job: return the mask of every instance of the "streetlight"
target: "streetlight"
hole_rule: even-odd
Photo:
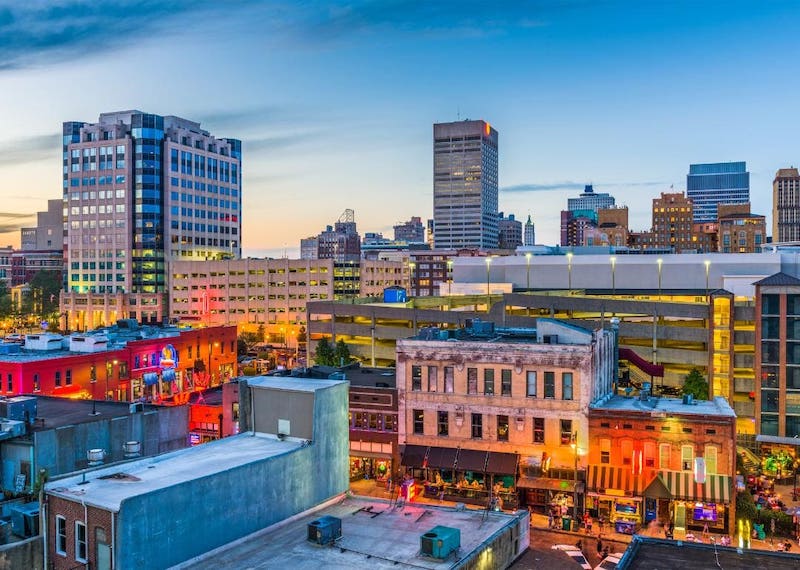
[[[709,294],[709,272],[711,261],[707,259],[707,260],[704,261],[705,268],[706,288],[706,296],[710,295]]]
[[[612,255],[609,259],[611,266],[612,288],[612,297],[615,297],[615,275],[616,257]]]
[[[490,309],[490,277],[491,257],[486,257],[485,261],[487,270],[487,314]]]
[[[566,254],[568,265],[568,290],[571,295],[571,290],[572,288],[571,283],[571,279],[572,263],[573,253],[571,252],[567,252]]]
[[[90,383],[92,387],[92,411],[90,415],[94,416],[98,414],[96,407],[95,386],[97,381],[96,368],[95,364],[93,363],[90,368]]]
[[[577,521],[578,515],[577,516],[578,495],[577,488],[578,466],[578,454],[577,435],[577,431],[572,433],[571,440],[571,447],[574,453],[574,474],[573,481],[574,479],[573,502],[573,519]]]
[[[659,300],[661,300],[662,292],[662,269],[663,259],[659,258],[657,259],[658,273],[658,296]]]
[[[117,358],[112,361],[106,361],[106,367],[105,390],[105,400],[109,399],[108,395],[109,393],[109,377],[113,370],[113,367],[117,367],[118,362]]]

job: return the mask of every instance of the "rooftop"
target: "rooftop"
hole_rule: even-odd
[[[313,379],[298,377],[272,376],[251,377],[248,381],[248,385],[256,387],[280,390],[311,392],[321,389],[327,388],[341,383],[341,380],[319,379]]]
[[[130,498],[150,493],[182,483],[203,478],[253,462],[284,454],[300,447],[300,441],[280,440],[273,436],[262,434],[244,433],[223,439],[161,455],[90,471],[84,475],[87,482],[83,483],[83,474],[54,480],[45,487],[48,493],[69,500],[77,500],[104,509],[118,512],[123,501]]]
[[[447,562],[418,556],[420,548],[420,536],[438,525],[460,529],[461,545],[459,553],[462,558],[470,554],[497,532],[508,525],[516,523],[516,516],[491,511],[483,521],[484,510],[470,510],[458,511],[451,507],[411,504],[398,508],[385,501],[354,497],[267,529],[178,566],[184,568],[217,570],[247,568],[254,569],[279,568],[353,568],[394,569],[412,566],[416,568],[450,568],[453,563],[452,557]],[[307,524],[325,515],[342,519],[342,537],[333,548],[318,546],[307,541]]]
[[[719,568],[727,570],[751,570],[755,568],[767,568],[771,570],[796,569],[800,566],[800,555],[762,550],[746,549],[739,551],[735,548],[679,541],[663,540],[636,536],[621,561],[616,570],[649,570],[661,568],[680,568],[684,570]]]
[[[680,398],[649,397],[645,402],[637,396],[629,396],[613,395],[609,399],[592,405],[591,410],[605,411],[655,413],[704,415],[711,416],[736,417],[735,413],[724,397],[717,397],[712,400],[693,400],[691,404],[685,402]]]

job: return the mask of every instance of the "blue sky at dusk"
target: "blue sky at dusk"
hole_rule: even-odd
[[[432,216],[432,123],[468,118],[488,120],[500,133],[500,209],[521,219],[533,214],[539,243],[558,242],[558,213],[587,182],[630,207],[631,229],[649,229],[651,199],[661,191],[683,190],[690,162],[747,160],[754,211],[771,216],[771,183],[777,168],[800,164],[797,61],[800,49],[794,29],[800,10],[797,2],[626,2],[622,1],[444,2],[154,2],[0,2],[0,189],[4,202],[0,218],[1,243],[19,244],[19,227],[35,224],[34,212],[45,209],[47,199],[61,198],[60,128],[63,120],[96,121],[100,112],[129,109],[196,119],[213,134],[243,139],[244,250],[246,255],[297,255],[300,239],[334,222],[345,208],[354,208],[360,232],[381,231],[390,238],[392,225],[415,215]]]

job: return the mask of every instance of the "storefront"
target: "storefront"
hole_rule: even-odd
[[[556,510],[561,514],[569,514],[573,512],[575,493],[575,482],[571,475],[570,478],[524,477],[520,477],[517,482],[518,488],[524,492],[525,505],[535,512],[542,514],[547,514]],[[579,485],[583,483],[579,481]]]
[[[641,482],[641,476],[634,474],[630,467],[614,467],[606,465],[590,465],[588,472],[586,507],[591,517],[602,518],[610,523],[617,532],[629,534],[633,534],[643,521],[643,499],[640,495],[642,487]]]
[[[658,502],[659,516],[666,515],[677,530],[702,531],[707,527],[710,532],[727,533],[731,516],[732,477],[722,475],[706,475],[703,483],[696,482],[693,472],[661,471],[645,490],[643,495]]]
[[[389,458],[366,456],[358,456],[350,455],[350,480],[353,481],[364,479],[371,480],[378,482],[385,482],[391,476],[392,470],[392,462]]]

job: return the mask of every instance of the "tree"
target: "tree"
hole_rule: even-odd
[[[316,349],[314,357],[316,364],[326,366],[335,366],[335,357],[334,350],[331,346],[327,338],[323,337],[318,343]]]
[[[756,519],[758,512],[752,494],[748,491],[739,491],[736,496],[736,513],[737,517],[752,521]]]
[[[334,366],[344,366],[350,363],[351,357],[349,349],[346,343],[341,339],[336,343],[334,351]]]
[[[693,368],[684,378],[684,384],[682,389],[683,395],[693,395],[695,399],[702,400],[708,400],[709,396],[709,384],[697,368]]]

